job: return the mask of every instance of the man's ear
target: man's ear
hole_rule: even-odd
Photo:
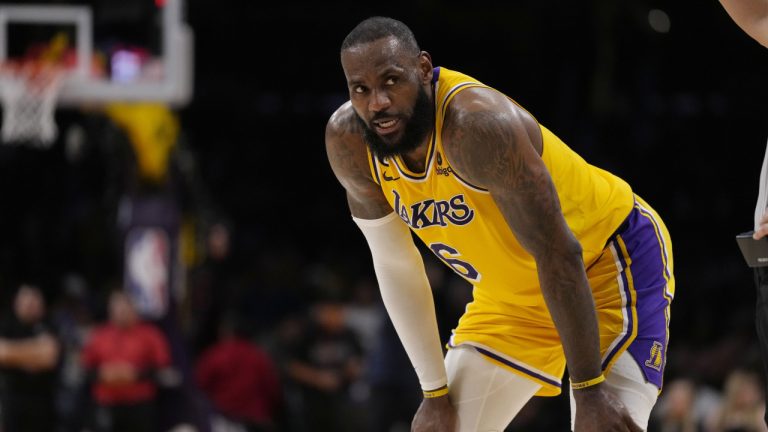
[[[433,66],[431,57],[429,53],[425,51],[421,51],[419,54],[419,67],[421,72],[422,80],[422,84],[426,85],[432,82],[433,74]]]

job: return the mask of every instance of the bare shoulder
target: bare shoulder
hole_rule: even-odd
[[[350,103],[346,102],[332,114],[327,124],[325,135],[326,149],[329,162],[335,175],[346,191],[351,212],[357,217],[372,219],[384,216],[392,211],[381,190],[380,186],[373,181],[368,158],[367,147],[362,135],[362,128]]]
[[[478,185],[487,186],[494,182],[498,170],[509,171],[509,163],[525,160],[518,157],[524,154],[541,154],[542,148],[541,133],[536,120],[526,111],[503,94],[493,89],[480,87],[464,90],[456,95],[447,108],[442,133],[443,144],[447,156],[456,170]]]
[[[327,154],[332,168],[340,182],[347,188],[347,182],[363,180],[367,178],[372,180],[368,166],[368,159],[365,142],[363,141],[361,127],[355,117],[355,112],[348,101],[334,112],[327,123],[325,137]]]
[[[359,135],[362,131],[360,124],[355,118],[356,115],[350,101],[347,101],[338,108],[329,118],[326,131],[326,137],[330,134],[341,136],[348,134],[352,134]]]

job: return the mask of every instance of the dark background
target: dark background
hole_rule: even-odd
[[[301,290],[331,271],[344,291],[373,273],[366,244],[351,220],[343,191],[328,166],[323,139],[326,119],[348,97],[338,54],[342,39],[360,20],[373,15],[391,16],[407,23],[435,64],[464,72],[510,95],[588,161],[627,180],[664,218],[673,239],[677,293],[673,304],[667,379],[695,374],[700,381],[719,387],[728,369],[755,365],[754,286],[733,236],[751,229],[761,164],[768,135],[768,52],[738,28],[717,2],[590,1],[584,2],[521,1],[515,2],[411,1],[373,5],[362,2],[260,2],[191,0],[187,5],[187,19],[195,34],[195,81],[193,102],[179,111],[186,147],[195,164],[193,184],[213,213],[229,222],[233,230],[232,273],[248,293],[247,310],[264,332],[281,319],[285,297],[275,294],[287,289],[298,297],[312,298],[316,293]],[[5,297],[20,279],[31,278],[40,281],[52,300],[58,296],[66,274],[82,273],[94,290],[104,289],[117,266],[114,256],[98,254],[105,248],[103,239],[74,235],[69,229],[93,230],[110,225],[108,211],[68,225],[77,206],[68,197],[86,197],[101,204],[109,193],[110,166],[95,160],[79,168],[66,165],[60,147],[44,153],[0,148],[0,285]],[[652,8],[667,13],[671,24],[668,34],[652,30],[647,16]],[[63,110],[57,114],[64,125],[76,115]]]
[[[343,192],[327,166],[322,136],[328,115],[346,99],[345,83],[338,56],[340,41],[357,22],[373,14],[399,18],[412,28],[422,48],[432,54],[433,63],[465,72],[513,97],[587,160],[622,177],[663,216],[672,235],[676,268],[677,292],[672,311],[669,373],[680,373],[701,363],[716,384],[723,371],[753,354],[736,340],[753,340],[754,286],[733,237],[751,228],[760,170],[768,133],[768,52],[737,27],[717,2],[470,2],[421,1],[376,7],[353,3],[281,3],[245,5],[220,1],[214,9],[194,0],[189,6],[189,18],[197,36],[196,100],[182,113],[201,164],[203,178],[222,207],[234,218],[240,231],[239,252],[243,257],[291,251],[308,260],[337,264],[348,272],[370,272],[366,244],[349,217]],[[659,7],[670,16],[670,32],[656,33],[649,24],[648,11]],[[732,352],[719,362],[702,356],[704,352]]]
[[[622,177],[664,217],[673,238],[678,290],[672,314],[672,346],[712,344],[736,329],[750,332],[754,295],[750,271],[745,267],[733,235],[751,229],[761,163],[768,134],[768,51],[743,33],[716,2],[539,2],[529,1],[510,4],[418,1],[406,5],[374,7],[357,4],[291,3],[248,5],[221,1],[214,9],[194,0],[189,6],[189,18],[197,37],[195,101],[182,114],[200,162],[202,175],[216,200],[235,220],[241,235],[238,252],[245,256],[290,249],[310,260],[341,261],[357,271],[369,271],[366,244],[349,217],[343,192],[327,165],[323,142],[324,125],[330,113],[346,99],[345,83],[338,56],[340,41],[358,21],[375,13],[399,18],[412,28],[422,48],[430,52],[435,63],[465,72],[513,97],[587,160]],[[671,17],[670,33],[656,33],[648,23],[648,11],[659,6]]]
[[[220,1],[214,9],[201,2],[190,2],[188,16],[197,36],[196,101],[182,113],[201,164],[203,177],[221,206],[234,218],[240,231],[239,253],[243,256],[290,252],[303,255],[301,260],[330,262],[348,273],[371,272],[366,245],[349,217],[343,192],[327,166],[322,136],[328,115],[347,98],[338,53],[340,42],[356,23],[372,14],[398,17],[412,28],[422,48],[432,54],[433,63],[465,72],[513,97],[587,160],[622,177],[663,216],[673,237],[678,292],[672,307],[669,377],[690,372],[718,386],[728,368],[754,363],[754,285],[734,240],[735,234],[751,229],[760,168],[768,136],[768,51],[741,31],[717,2],[470,2],[417,1],[406,4],[367,6],[357,3],[282,3],[251,5]],[[666,11],[672,24],[668,33],[656,33],[649,24],[648,12],[655,7]]]

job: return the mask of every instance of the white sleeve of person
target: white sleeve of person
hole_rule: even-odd
[[[374,267],[384,304],[400,339],[418,376],[422,389],[426,391],[439,388],[447,384],[447,378],[436,320],[434,302],[421,255],[414,244],[410,231],[394,212],[382,218],[373,220],[353,218],[363,233],[369,245],[372,255]]]

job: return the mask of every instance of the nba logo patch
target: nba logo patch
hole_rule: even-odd
[[[126,237],[126,244],[124,282],[126,291],[135,303],[137,310],[142,317],[152,319],[160,319],[165,315],[168,309],[170,293],[170,240],[165,230],[158,227],[138,227],[130,230]]]

